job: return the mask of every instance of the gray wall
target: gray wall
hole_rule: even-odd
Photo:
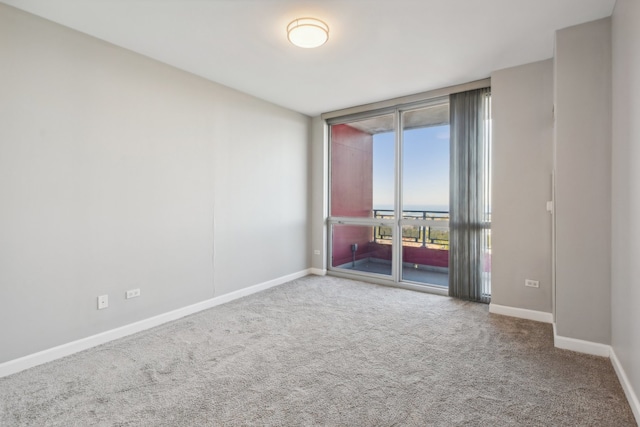
[[[612,215],[612,282],[611,295],[612,335],[611,344],[616,355],[624,369],[637,396],[640,396],[640,205],[640,5],[637,0],[618,0],[612,17],[613,76]]]
[[[310,192],[311,214],[311,233],[310,237],[312,253],[311,258],[311,264],[312,268],[323,271],[327,269],[326,262],[326,241],[327,232],[325,226],[327,211],[328,189],[328,178],[326,174],[328,158],[327,154],[328,152],[326,132],[326,126],[321,117],[314,117],[312,120],[311,153],[312,162],[310,166],[311,182]],[[319,252],[317,255],[315,251]]]
[[[561,30],[556,33],[555,60],[555,100],[556,122],[555,149],[556,191],[556,323],[558,335],[609,345],[611,332],[610,288],[611,272],[610,250],[611,242],[611,206],[610,201],[611,179],[611,20],[607,18]]]
[[[546,209],[546,202],[552,198],[553,102],[553,63],[552,59],[493,72],[491,77],[492,87],[493,146],[492,215],[492,303],[502,305],[551,313],[552,218]],[[524,287],[525,278],[539,281],[540,288]]]
[[[310,119],[167,66],[17,10],[0,4],[0,351],[0,362],[6,361],[308,268],[308,171]],[[96,296],[109,293],[110,308],[97,311]],[[124,300],[126,289],[141,288],[141,298]]]

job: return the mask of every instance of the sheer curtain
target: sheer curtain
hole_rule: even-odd
[[[485,88],[450,95],[451,164],[450,169],[450,240],[449,263],[449,296],[485,303],[490,302],[490,220],[491,210],[490,177],[491,155],[490,88]]]

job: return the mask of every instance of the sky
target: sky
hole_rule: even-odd
[[[449,125],[409,130],[405,130],[403,136],[403,209],[448,210],[449,198]],[[393,191],[394,185],[394,132],[375,134],[373,140],[373,202],[374,208],[392,208],[394,199]]]

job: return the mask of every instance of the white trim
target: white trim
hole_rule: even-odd
[[[553,323],[553,317],[552,313],[538,311],[495,304],[490,302],[489,308],[489,312],[491,313],[526,319],[540,322],[549,323]]]
[[[310,274],[320,276],[324,276],[327,274],[327,270],[325,269],[314,268],[310,268],[309,270]]]
[[[569,350],[581,353],[610,358],[611,362],[624,391],[637,423],[640,424],[640,401],[629,380],[612,347],[609,345],[560,336],[557,333],[557,329],[552,313],[548,313],[499,305],[491,303],[489,309],[490,313],[505,315],[544,322],[553,324],[554,347]]]
[[[587,354],[609,358],[619,380],[637,423],[640,424],[640,401],[629,380],[612,346],[604,344],[591,342],[572,338],[564,337],[557,335],[557,330],[555,322],[553,325],[554,339],[554,347]]]
[[[557,333],[556,323],[553,324],[554,336],[554,346],[557,348],[598,356],[606,357],[610,357],[611,351],[611,346],[606,344],[592,342],[568,337],[559,336]]]
[[[143,331],[180,318],[256,293],[291,281],[311,274],[311,268],[284,276],[236,291],[149,318],[64,344],[22,357],[5,362],[0,364],[0,378],[58,359],[135,333]]]
[[[610,356],[611,362],[618,377],[634,415],[637,423],[640,424],[640,401],[631,384],[624,370],[617,357],[612,347],[611,349]]]

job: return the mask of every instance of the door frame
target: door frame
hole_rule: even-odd
[[[406,225],[420,226],[445,225],[445,221],[403,219],[402,181],[403,127],[403,114],[415,110],[441,104],[448,103],[448,94],[427,99],[400,104],[389,107],[359,112],[342,116],[337,116],[326,120],[328,144],[328,169],[327,180],[328,186],[327,201],[326,233],[327,273],[336,276],[359,279],[365,278],[370,281],[377,283],[444,295],[448,295],[448,289],[440,286],[402,280],[402,227]],[[332,158],[331,125],[346,124],[393,113],[394,137],[394,218],[390,219],[355,217],[347,217],[331,216],[331,178]],[[379,226],[390,227],[392,231],[392,253],[391,276],[361,271],[348,270],[332,266],[333,236],[333,227],[338,225],[354,225],[375,227]],[[447,228],[450,221],[446,221]]]

